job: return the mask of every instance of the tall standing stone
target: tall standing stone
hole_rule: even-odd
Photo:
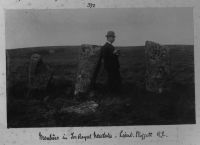
[[[158,93],[162,93],[164,88],[166,87],[165,84],[169,74],[170,61],[169,60],[169,51],[168,47],[160,45],[160,44],[150,41],[146,41],[145,46],[146,65],[146,89],[149,91]]]
[[[50,81],[52,77],[52,72],[49,68],[43,61],[41,55],[37,54],[33,54],[30,59],[29,69],[28,76],[28,86],[29,90],[28,95],[29,97],[33,91],[36,90],[42,91],[46,91],[47,88]]]
[[[75,85],[75,90],[74,94],[77,95],[81,93],[87,93],[89,90],[91,86],[92,80],[95,70],[96,69],[99,58],[100,52],[100,47],[99,47],[95,45],[84,44],[80,46],[82,47],[81,48],[79,56],[78,68]]]

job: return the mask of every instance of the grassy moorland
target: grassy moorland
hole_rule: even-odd
[[[99,105],[96,113],[86,116],[82,116],[75,114],[62,114],[58,113],[59,108],[70,106],[78,103],[73,98],[73,93],[74,80],[77,68],[79,47],[77,46],[40,47],[34,48],[29,48],[11,49],[6,51],[7,57],[7,99],[8,127],[47,127],[70,126],[106,126],[110,125],[114,126],[119,125],[155,125],[178,124],[190,124],[195,123],[195,104],[194,81],[194,49],[192,45],[169,45],[171,62],[170,73],[170,78],[167,83],[170,89],[162,94],[154,94],[145,90],[145,59],[144,46],[120,47],[121,51],[121,57],[119,58],[121,66],[120,69],[123,81],[123,92],[120,94],[109,94],[104,91],[105,77],[103,69],[101,69],[97,82],[97,86],[96,95],[94,99]],[[47,107],[37,98],[45,96],[39,96],[36,98],[26,98],[27,84],[27,70],[30,56],[34,53],[42,54],[44,62],[50,66],[54,71],[53,83],[51,89],[47,91],[47,95],[52,96]]]

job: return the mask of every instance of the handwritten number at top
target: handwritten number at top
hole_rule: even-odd
[[[96,5],[92,3],[88,3],[87,7],[90,8],[94,8],[95,6]]]

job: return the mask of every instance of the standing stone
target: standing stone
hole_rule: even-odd
[[[96,67],[99,59],[100,51],[100,47],[99,47],[95,45],[84,44],[82,45],[81,46],[81,50],[80,52],[78,66],[78,70],[76,78],[75,86],[75,90],[74,94],[77,95],[81,93],[87,93],[89,91],[92,81],[92,80],[94,73]]]
[[[42,91],[46,91],[48,84],[49,84],[52,77],[52,71],[47,67],[49,66],[45,65],[43,61],[41,56],[38,54],[33,54],[30,59],[29,69],[28,76],[28,86],[29,90],[28,95],[29,97],[33,91],[36,90]]]
[[[162,93],[165,86],[165,84],[169,74],[169,49],[165,46],[163,46],[157,43],[150,41],[146,41],[145,47],[146,65],[146,89],[149,91],[158,93]]]

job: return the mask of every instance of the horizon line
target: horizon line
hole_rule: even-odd
[[[45,45],[41,46],[36,46],[24,47],[10,48],[6,48],[6,50],[15,49],[19,49],[34,48],[38,48],[53,47],[79,47],[83,44],[79,45],[57,45],[53,46],[55,45],[43,46]],[[163,44],[157,43],[164,46],[170,46],[185,45],[186,46],[191,45],[189,46],[194,46],[194,44]],[[114,44],[114,47],[141,47],[146,45],[131,45],[133,46],[130,45],[126,45],[128,46],[124,45],[118,46],[120,45],[116,46]],[[104,45],[95,45],[97,46],[102,46]],[[90,45],[94,45],[96,44],[88,44]]]

